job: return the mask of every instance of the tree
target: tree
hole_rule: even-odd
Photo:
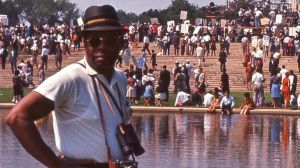
[[[70,19],[79,17],[79,10],[75,3],[71,3],[67,0],[7,0],[0,3],[0,10],[1,14],[7,14],[11,25],[19,24],[17,23],[28,21],[35,25],[39,25],[48,24],[52,25],[55,23],[69,22]]]

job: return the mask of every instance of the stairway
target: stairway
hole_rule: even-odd
[[[226,66],[230,84],[231,91],[248,91],[246,87],[245,80],[245,69],[243,66],[243,55],[241,45],[240,43],[232,43],[230,47],[230,54],[227,58]],[[213,88],[219,85],[220,78],[221,74],[220,69],[220,64],[218,60],[219,46],[217,44],[216,56],[205,56],[205,62],[202,63],[202,66],[206,75],[206,79],[208,83],[208,90],[213,90]],[[167,65],[167,68],[170,72],[173,69],[175,61],[178,60],[181,64],[186,62],[187,59],[192,63],[198,64],[198,58],[195,56],[174,56],[174,50],[172,45],[169,56],[157,56],[157,69],[154,73],[158,78],[159,72],[164,64]],[[7,61],[6,70],[0,70],[0,87],[5,88],[12,87],[12,80],[13,74],[10,73],[10,65]],[[290,70],[294,70],[295,73],[298,77],[299,75],[297,64],[297,57],[284,56],[280,60],[279,66],[284,65]],[[71,56],[63,56],[63,67],[78,61],[78,60],[82,59],[85,53],[83,48],[78,51],[74,52],[73,51]],[[55,60],[55,55],[50,55],[48,61],[48,69],[46,75],[48,76],[52,75],[56,73]],[[268,70],[269,59],[267,58],[264,63],[263,70],[264,75],[266,79],[265,86],[265,91],[269,91],[270,74]],[[132,55],[137,58],[141,53],[142,48],[142,44],[139,44],[138,48],[137,48],[132,51]],[[34,84],[38,83],[38,69],[34,66]],[[18,59],[19,63],[21,59],[26,60],[30,59],[31,55],[20,55]],[[191,89],[194,85],[194,76],[192,73],[190,80]],[[156,53],[159,53],[158,48],[150,44],[150,50],[154,49]],[[151,67],[150,59],[151,55],[147,55],[147,65]],[[172,75],[171,80],[170,90],[173,90],[173,77]],[[299,84],[297,84],[297,90],[299,90],[300,88]],[[123,69],[128,68],[123,64]]]

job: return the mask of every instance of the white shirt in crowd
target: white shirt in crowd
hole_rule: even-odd
[[[134,26],[132,25],[130,26],[129,27],[129,34],[134,34],[135,32],[136,31]]]
[[[256,85],[262,85],[264,81],[264,77],[263,74],[259,73],[260,72],[255,72],[252,76],[252,83]]]
[[[283,67],[280,71],[282,81],[286,76],[286,74],[285,76],[286,72],[288,72],[288,70],[284,68]]]
[[[42,51],[41,55],[44,56],[48,56],[49,52],[49,49],[44,47],[42,50]]]
[[[143,43],[149,43],[149,37],[148,36],[144,36],[143,41]]]
[[[263,58],[263,51],[261,50],[257,50],[254,56],[256,57],[254,58]]]
[[[248,44],[249,43],[249,39],[247,37],[243,37],[241,40],[242,43],[244,44]]]
[[[196,56],[200,58],[203,58],[204,56],[204,48],[200,46],[199,45],[196,49]]]
[[[259,10],[257,10],[253,13],[255,13],[255,17],[260,17],[262,14],[263,13]]]
[[[224,105],[230,105],[231,103],[231,108],[235,107],[233,106],[235,105],[233,96],[229,96],[231,95],[227,96],[224,96],[221,101],[220,104],[221,109],[223,106]]]
[[[193,43],[197,43],[198,39],[196,35],[193,35],[191,38],[191,42]]]
[[[206,93],[204,96],[203,106],[204,105],[206,107],[210,106],[214,97],[214,95],[210,93]]]
[[[190,100],[189,99],[190,94],[186,93],[182,91],[180,91],[179,93],[178,91],[175,102],[175,106],[180,105],[177,103],[181,102],[182,104]]]

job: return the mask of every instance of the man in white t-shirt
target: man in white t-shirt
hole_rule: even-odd
[[[83,33],[86,56],[78,63],[70,65],[55,74],[47,79],[13,108],[7,116],[6,121],[18,139],[30,154],[47,167],[56,168],[97,167],[109,167],[108,161],[121,161],[126,158],[117,139],[117,125],[126,121],[129,113],[129,103],[126,99],[126,94],[127,80],[125,74],[114,67],[119,52],[122,48],[123,44],[123,36],[125,32],[118,20],[116,10],[111,6],[106,5],[102,6],[92,6],[87,9],[84,15],[84,29]],[[53,117],[53,121],[55,140],[60,156],[57,155],[43,140],[39,133],[34,121],[47,116],[52,112]]]
[[[202,61],[204,58],[205,49],[203,48],[201,44],[200,43],[196,49],[196,55],[198,58],[198,66],[200,66]]]
[[[261,21],[260,21],[262,14],[262,12],[260,10],[256,9],[254,13],[255,13],[255,25],[256,27],[260,27],[261,25]]]
[[[134,25],[135,24],[131,24],[129,27],[129,37],[131,42],[134,42],[135,37],[136,29]]]
[[[261,107],[263,104],[264,96],[264,92],[263,83],[265,82],[264,75],[263,75],[261,70],[259,69],[257,69],[255,73],[252,76],[252,83],[254,84],[253,91],[253,102],[254,102],[256,106]]]

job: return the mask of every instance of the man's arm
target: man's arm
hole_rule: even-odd
[[[6,122],[12,130],[20,142],[27,151],[38,160],[49,167],[59,161],[55,154],[45,143],[42,139],[34,122],[36,120],[44,117],[48,115],[54,108],[54,103],[48,99],[36,92],[32,92],[16,105],[10,112],[6,118]]]
[[[47,116],[54,108],[54,102],[36,92],[31,92],[18,103],[10,112],[6,118],[6,122],[12,130],[24,148],[34,157],[46,166],[52,168],[77,168],[83,166],[95,166],[96,162],[94,160],[82,159],[72,159],[65,157],[57,157],[55,153],[51,149],[42,139],[34,121],[42,118]]]

